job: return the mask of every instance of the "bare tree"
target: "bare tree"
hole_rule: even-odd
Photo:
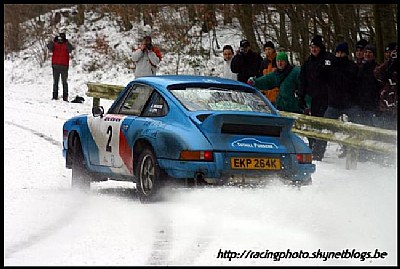
[[[397,39],[396,35],[395,11],[394,5],[374,4],[374,23],[376,31],[376,38],[377,56],[378,62],[383,62],[384,47],[390,42],[395,42]]]
[[[255,35],[253,21],[254,21],[253,12],[254,5],[252,4],[239,4],[235,6],[235,14],[239,21],[244,37],[252,44],[252,48],[256,53],[260,53],[260,48],[258,45]]]

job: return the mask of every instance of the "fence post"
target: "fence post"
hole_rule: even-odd
[[[352,169],[356,169],[357,168],[358,150],[358,149],[350,147],[347,148],[346,157],[346,169],[348,170]]]
[[[100,98],[96,97],[93,97],[93,106],[91,107],[95,107],[100,105]]]

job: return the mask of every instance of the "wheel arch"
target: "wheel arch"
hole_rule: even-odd
[[[137,161],[140,154],[143,150],[144,148],[148,148],[153,151],[154,154],[156,154],[153,146],[148,140],[144,138],[139,138],[135,143],[133,147],[132,153],[133,161],[133,167],[134,173],[135,175],[136,165]]]

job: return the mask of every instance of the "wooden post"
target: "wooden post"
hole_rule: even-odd
[[[100,98],[96,97],[93,97],[93,106],[91,107],[95,107],[100,105]]]
[[[353,170],[357,168],[358,150],[359,149],[349,147],[348,149],[347,147],[346,162],[346,169],[349,170]]]

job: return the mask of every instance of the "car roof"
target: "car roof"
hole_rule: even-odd
[[[238,81],[217,77],[208,76],[188,75],[159,75],[155,76],[151,76],[141,77],[134,80],[131,83],[137,82],[142,83],[156,87],[166,88],[171,85],[188,84],[194,84],[201,83],[210,84],[233,85],[251,88],[250,86],[244,83]]]

